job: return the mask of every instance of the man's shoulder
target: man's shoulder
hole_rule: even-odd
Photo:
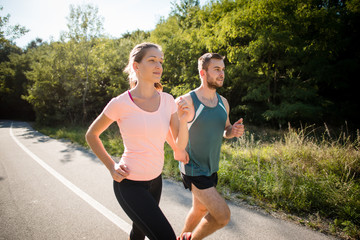
[[[228,104],[228,102],[226,98],[219,94],[219,95],[221,99],[224,103],[224,104]]]
[[[176,102],[181,98],[186,100],[188,103],[192,103],[192,98],[190,94],[190,92],[187,93],[176,98]]]

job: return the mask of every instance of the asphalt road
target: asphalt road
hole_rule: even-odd
[[[35,131],[25,122],[16,122],[0,120],[0,239],[127,239],[130,228],[131,222],[119,205],[115,198],[112,187],[112,179],[104,165],[88,150],[65,141],[59,141],[43,135]],[[237,239],[252,240],[324,240],[333,238],[292,223],[281,220],[243,206],[238,206],[228,201],[232,215],[229,225],[205,239],[233,240]],[[160,205],[178,235],[181,230],[187,213],[191,205],[191,193],[183,188],[180,183],[164,180],[163,192]]]

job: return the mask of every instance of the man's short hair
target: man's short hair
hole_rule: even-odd
[[[205,54],[201,56],[198,60],[198,70],[201,71],[203,69],[207,71],[208,69],[209,64],[211,59],[215,59],[224,60],[225,57],[217,53],[205,53]]]

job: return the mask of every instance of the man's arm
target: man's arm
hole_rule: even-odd
[[[229,117],[230,107],[228,102],[225,98],[221,96],[221,98],[225,106],[227,114],[227,118],[224,132],[223,136],[228,139],[236,137],[239,137],[243,135],[244,131],[243,119],[241,118],[236,122],[232,125],[230,122]]]

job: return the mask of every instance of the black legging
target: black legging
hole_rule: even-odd
[[[161,176],[149,181],[135,181],[124,179],[121,183],[114,181],[114,192],[119,203],[123,209],[133,222],[132,229],[130,235],[130,240],[144,240],[145,235],[151,240],[169,240],[176,239],[176,236],[171,226],[159,207],[159,203],[162,189],[162,177]]]

